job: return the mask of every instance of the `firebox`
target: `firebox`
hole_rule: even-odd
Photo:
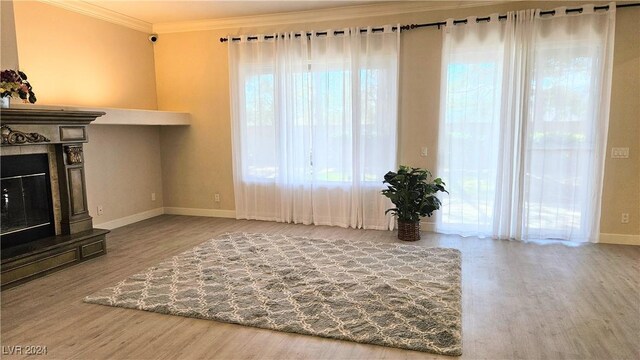
[[[1,248],[4,249],[46,237],[55,235],[55,229],[48,158],[48,154],[32,154],[26,155],[3,156],[1,160],[0,201],[0,212],[1,216],[0,223],[1,232],[0,241]]]

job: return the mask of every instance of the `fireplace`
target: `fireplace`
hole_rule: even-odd
[[[0,209],[2,218],[0,226],[1,264],[1,285],[4,289],[105,254],[107,230],[93,228],[92,219],[88,212],[84,170],[83,143],[88,142],[87,125],[97,117],[105,114],[100,112],[53,110],[34,109],[2,109],[0,113],[1,163]]]

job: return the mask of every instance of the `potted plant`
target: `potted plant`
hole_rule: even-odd
[[[25,102],[35,103],[37,100],[30,84],[27,80],[27,77],[25,73],[21,71],[9,70],[2,70],[0,74],[0,97],[2,100],[2,107],[8,107],[10,97],[16,97],[21,99]]]
[[[415,241],[420,239],[420,219],[425,216],[430,217],[434,212],[440,208],[442,202],[434,195],[438,192],[448,192],[445,188],[445,184],[439,177],[432,180],[432,175],[428,170],[404,166],[400,166],[397,172],[388,172],[384,177],[383,183],[388,184],[388,188],[382,191],[383,195],[389,198],[396,207],[386,210],[386,213],[391,212],[398,218],[398,239],[406,241]]]

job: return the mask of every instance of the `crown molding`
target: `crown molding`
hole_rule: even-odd
[[[374,17],[433,11],[466,8],[502,4],[510,1],[477,1],[460,4],[455,2],[450,5],[436,5],[426,1],[412,1],[413,2],[375,4],[371,5],[360,5],[326,9],[240,17],[217,19],[160,23],[152,24],[153,32],[158,34],[169,33],[227,29],[247,27],[258,27],[315,22],[332,21],[349,19]]]
[[[76,0],[72,1],[66,0],[37,0],[40,2],[99,19],[139,31],[147,33],[168,33],[228,29],[248,27],[259,27],[352,19],[396,15],[411,13],[445,10],[486,6],[506,3],[511,1],[474,1],[462,3],[453,2],[449,5],[437,5],[427,1],[410,1],[399,3],[389,3],[366,5],[359,5],[335,8],[240,17],[160,23],[152,24],[87,2]]]
[[[152,24],[111,10],[109,10],[93,4],[81,1],[57,0],[38,0],[39,2],[51,5],[71,11],[84,15],[92,17],[119,25],[139,31],[147,33],[152,32]]]

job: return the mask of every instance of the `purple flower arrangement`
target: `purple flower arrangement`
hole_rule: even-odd
[[[35,95],[25,73],[21,71],[11,70],[2,70],[0,74],[0,97],[4,98],[7,97],[18,97],[24,101],[24,102],[35,103],[37,100]]]

